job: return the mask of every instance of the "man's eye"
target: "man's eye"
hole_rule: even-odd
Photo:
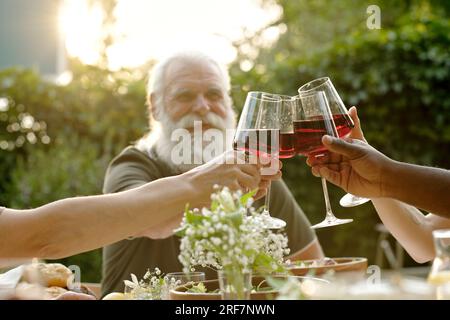
[[[218,100],[222,98],[222,94],[218,92],[209,92],[207,95],[208,98],[212,100]]]
[[[176,96],[176,100],[180,102],[187,102],[192,100],[193,98],[194,100],[194,95],[189,93],[184,93]]]

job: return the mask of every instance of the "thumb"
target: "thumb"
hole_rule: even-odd
[[[357,139],[361,140],[366,141],[361,126],[360,120],[357,112],[357,108],[354,106],[349,109],[349,114],[352,119],[354,123],[354,127],[352,130],[351,137]]]
[[[358,140],[347,138],[348,142],[342,139],[339,139],[325,134],[322,138],[322,142],[326,148],[330,151],[340,154],[347,157],[352,160],[356,159],[364,155],[364,149],[359,145]]]

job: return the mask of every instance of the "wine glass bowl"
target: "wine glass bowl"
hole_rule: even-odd
[[[232,147],[236,150],[240,150],[260,158],[262,163],[266,164],[270,163],[270,169],[266,168],[262,168],[262,175],[267,174],[275,168],[278,169],[278,165],[280,150],[280,129],[279,116],[281,101],[280,96],[264,92],[253,91],[248,93],[235,135]],[[266,196],[264,209],[261,214],[265,215],[264,219],[266,227],[270,229],[280,229],[286,226],[286,221],[277,218],[271,217],[269,212],[270,198],[270,184]]]
[[[324,147],[322,143],[322,137],[327,134],[331,136],[338,137],[338,132],[334,120],[335,118],[331,111],[324,91],[313,91],[299,96],[300,102],[294,121],[296,148],[297,152],[304,155],[318,157],[323,156],[328,152]],[[321,178],[322,186],[324,194],[326,210],[326,218],[320,223],[312,226],[313,229],[339,225],[352,222],[352,219],[339,219],[335,217],[332,211],[329,199],[327,186],[325,178]]]
[[[320,91],[324,93],[328,101],[329,109],[334,120],[337,131],[336,137],[343,138],[349,136],[354,125],[353,121],[349,115],[347,110],[343,102],[331,81],[329,77],[323,77],[311,81],[301,86],[298,90],[300,96],[307,96]],[[340,199],[340,205],[344,207],[353,207],[370,201],[370,199],[359,197],[348,193]],[[313,123],[311,126],[317,125]]]
[[[279,116],[280,139],[279,158],[282,159],[286,159],[294,157],[296,155],[295,144],[295,138],[294,131],[293,120],[295,116],[297,100],[295,96],[281,95],[277,95],[281,97],[281,102]]]

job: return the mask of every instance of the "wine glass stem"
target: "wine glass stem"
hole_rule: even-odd
[[[264,211],[267,212],[269,212],[270,200],[271,184],[271,183],[270,181],[267,188],[267,192],[265,198],[265,207]]]
[[[331,209],[328,192],[326,180],[325,178],[321,178],[322,185],[323,189],[325,202],[326,210],[326,219],[334,219],[335,217]]]

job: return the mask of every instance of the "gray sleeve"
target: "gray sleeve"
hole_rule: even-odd
[[[121,154],[111,161],[106,173],[105,176],[103,188],[103,193],[113,193],[131,189],[141,186],[151,181],[156,180],[150,172],[152,171],[150,160],[146,158],[137,151],[130,149],[125,149]]]
[[[297,252],[305,247],[313,241],[316,237],[316,235],[311,227],[311,225],[304,212],[298,204],[286,185],[281,179],[277,181],[273,181],[271,186],[270,203],[270,214],[275,217],[285,220],[287,224],[285,230],[288,237],[288,245],[291,250],[291,254]],[[264,198],[257,201],[255,206],[258,207],[264,205]]]

